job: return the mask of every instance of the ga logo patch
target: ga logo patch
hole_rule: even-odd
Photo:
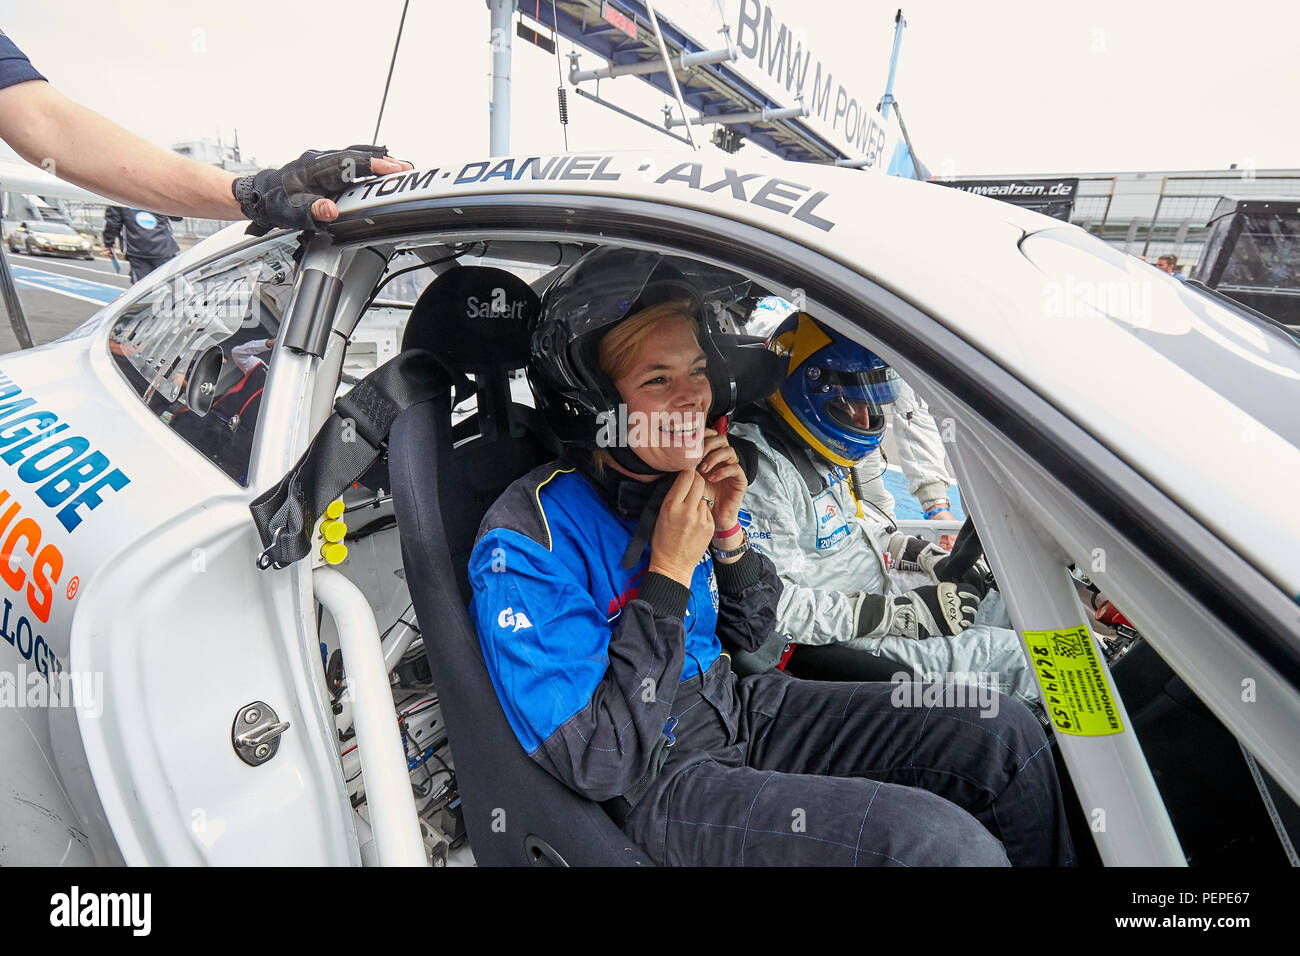
[[[498,614],[498,625],[503,629],[510,629],[514,632],[533,626],[523,611],[515,613],[512,607],[507,607]]]
[[[158,221],[155,215],[147,211],[137,210],[134,217],[136,222],[141,228],[151,230],[157,228]]]

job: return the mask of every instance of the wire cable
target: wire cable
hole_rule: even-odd
[[[377,297],[379,292],[392,280],[404,274],[455,260],[465,253],[473,245],[472,243],[456,249],[452,255],[401,269],[383,278],[374,289],[361,310],[362,316],[368,310]]]
[[[383,95],[377,118],[374,134],[371,140],[371,144],[378,144],[379,131],[392,77],[399,45],[403,30],[405,19],[410,0],[405,0],[391,58]]]
[[[851,486],[855,499],[861,504],[866,504],[880,515],[888,527],[886,532],[893,535],[898,529],[897,523],[883,509],[865,497],[865,493],[859,486],[859,478],[854,468],[850,468],[848,472]],[[882,479],[888,469],[888,459],[881,447],[881,457],[884,464],[879,474],[862,482],[863,485]]]
[[[383,632],[378,636],[381,641],[399,624],[405,624],[409,627],[411,627],[419,633],[418,627],[414,627],[408,622],[404,620],[407,613],[413,609],[413,602],[411,602],[392,624]]]
[[[569,150],[567,135],[568,115],[567,100],[558,41],[558,21],[555,0],[551,0],[552,18],[552,40],[555,56],[559,85],[557,89],[560,122],[564,140],[565,152]],[[537,9],[540,10],[540,0],[537,0]]]

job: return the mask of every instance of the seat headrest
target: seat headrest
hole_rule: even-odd
[[[737,390],[735,404],[738,409],[766,397],[778,389],[785,380],[788,369],[788,358],[768,349],[765,338],[753,336],[715,333],[713,339],[724,359],[728,362]]]
[[[522,279],[504,270],[481,266],[457,267],[440,275],[424,290],[412,310],[402,339],[402,349],[418,348],[429,350],[457,371],[488,368],[517,369],[526,365],[529,358],[530,330],[540,311],[540,299]]]

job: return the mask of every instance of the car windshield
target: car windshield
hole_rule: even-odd
[[[60,223],[48,222],[34,223],[30,228],[35,232],[64,235],[79,235],[76,230],[67,225]]]

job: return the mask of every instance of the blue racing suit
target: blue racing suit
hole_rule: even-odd
[[[991,865],[1069,863],[1072,853],[1054,768],[1040,725],[1021,705],[1000,696],[995,712],[920,703],[922,694],[899,698],[899,685],[798,681],[774,671],[737,680],[718,640],[749,651],[760,647],[773,629],[781,584],[771,561],[753,549],[729,565],[703,556],[688,587],[649,570],[649,539],[636,534],[648,500],[674,476],[646,484],[562,461],[536,469],[512,485],[486,513],[469,565],[471,607],[490,677],[511,728],[530,757],[573,790],[605,805],[620,825],[659,864]]]
[[[690,590],[671,579],[648,571],[648,547],[631,570],[620,563],[637,522],[615,514],[574,466],[558,463],[535,471],[511,487],[488,513],[468,568],[475,595],[471,606],[490,675],[511,726],[525,751],[568,786],[599,802],[626,793],[644,775],[664,741],[678,682],[706,672],[721,657],[720,630],[741,647],[752,646],[772,628],[779,581],[759,556],[722,568],[729,598],[723,608],[713,561],[706,553],[696,568]]]

